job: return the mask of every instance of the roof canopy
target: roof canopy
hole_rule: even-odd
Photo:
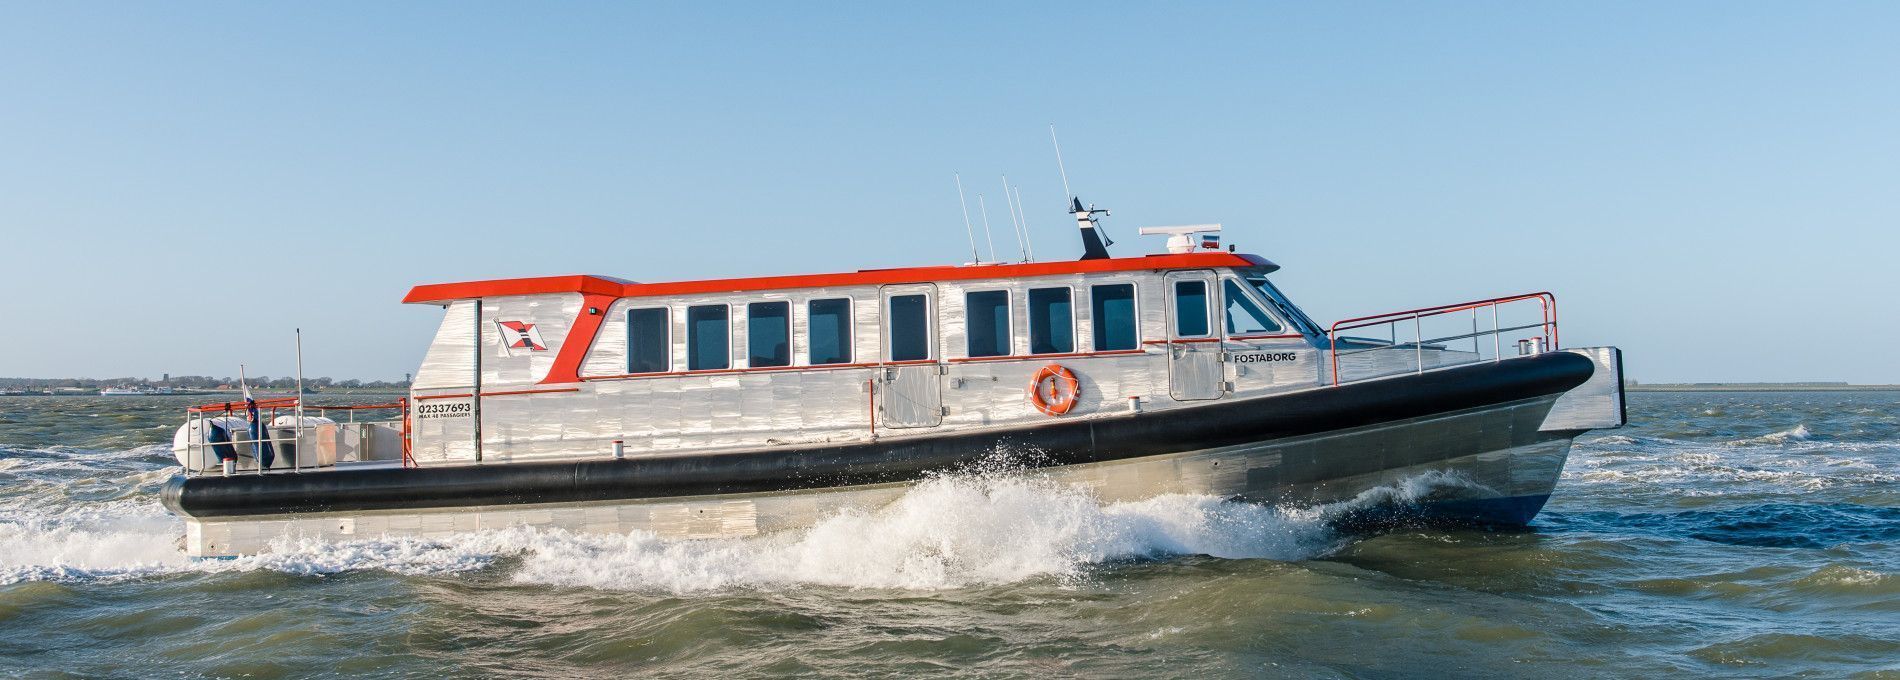
[[[1274,271],[1278,266],[1258,256],[1215,251],[1184,254],[1166,254],[1141,257],[1013,264],[944,266],[867,270],[847,273],[777,276],[655,283],[639,283],[611,277],[591,275],[571,275],[419,285],[411,289],[402,302],[439,304],[451,301],[491,297],[559,293],[578,293],[619,297],[645,297],[792,289],[1018,278],[1072,274],[1169,269],[1244,267],[1266,267]]]

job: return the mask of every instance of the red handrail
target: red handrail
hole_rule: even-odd
[[[246,409],[248,405],[243,401],[228,402],[205,404],[188,407],[188,412],[227,412]],[[258,409],[277,408],[285,408],[297,406],[298,397],[278,397],[254,400]]]
[[[1334,387],[1339,385],[1339,357],[1337,344],[1339,331],[1386,324],[1406,319],[1421,319],[1427,317],[1496,306],[1508,303],[1536,299],[1540,301],[1543,320],[1542,324],[1550,338],[1550,345],[1553,350],[1559,347],[1557,324],[1557,308],[1554,294],[1547,291],[1538,292],[1394,312],[1346,319],[1335,322],[1328,331]],[[1422,342],[1424,338],[1414,338],[1418,342]]]

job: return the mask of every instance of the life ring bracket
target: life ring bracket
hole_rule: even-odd
[[[1049,416],[1062,416],[1073,409],[1080,394],[1079,380],[1071,370],[1059,364],[1052,363],[1041,368],[1034,376],[1029,385],[1029,401],[1036,409]]]

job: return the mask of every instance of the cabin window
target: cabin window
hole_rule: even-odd
[[[1175,319],[1176,337],[1200,337],[1209,335],[1206,282],[1201,280],[1179,280],[1174,283]]]
[[[1031,289],[1028,294],[1030,337],[1030,354],[1070,353],[1074,351],[1074,328],[1070,288],[1053,288]]]
[[[750,303],[747,308],[748,367],[766,367],[789,366],[791,362],[790,337],[790,311],[788,301]]]
[[[652,373],[665,372],[669,369],[671,344],[669,310],[665,308],[645,308],[628,310],[628,350],[627,373]]]
[[[929,333],[928,298],[924,294],[891,296],[888,301],[887,320],[889,331],[890,361],[917,361],[931,359]]]
[[[1310,335],[1325,335],[1325,331],[1321,330],[1318,324],[1305,314],[1296,306],[1292,304],[1285,294],[1265,278],[1248,278],[1247,281],[1257,290],[1291,323]]]
[[[1009,295],[1007,291],[979,291],[966,293],[967,345],[969,357],[982,357],[1005,356],[1011,354],[1010,315]]]
[[[847,364],[852,362],[852,301],[848,298],[811,300],[808,304],[809,317],[808,322],[809,360],[810,365]]]
[[[1114,351],[1135,349],[1138,343],[1137,320],[1135,312],[1135,286],[1131,284],[1094,285],[1091,289],[1092,319],[1094,327],[1094,350],[1099,351]]]
[[[728,308],[724,305],[689,306],[687,313],[688,370],[706,370],[727,369],[730,363]]]
[[[1283,327],[1256,304],[1234,280],[1225,280],[1224,287],[1226,302],[1225,318],[1228,335],[1273,334],[1283,331]]]

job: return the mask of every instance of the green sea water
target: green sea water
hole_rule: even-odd
[[[284,537],[266,555],[192,562],[178,548],[183,524],[160,508],[156,491],[176,469],[168,447],[189,397],[0,397],[0,677],[684,677],[826,676],[1113,677],[1653,677],[1675,673],[1716,676],[1900,677],[1900,393],[1632,393],[1631,427],[1582,437],[1551,503],[1528,532],[1407,528],[1361,535],[1330,527],[1326,513],[1176,495],[1138,503],[1105,503],[1026,471],[934,478],[883,510],[836,515],[807,530],[741,540],[676,541],[524,530],[473,533],[439,540],[381,538],[331,544]]]

